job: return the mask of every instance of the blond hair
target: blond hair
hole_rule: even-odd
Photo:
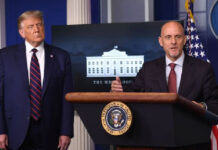
[[[31,11],[26,11],[22,13],[19,17],[17,21],[18,29],[19,29],[23,28],[21,26],[22,21],[23,21],[29,18],[37,18],[41,20],[44,25],[43,15],[41,11],[37,10],[29,10]]]

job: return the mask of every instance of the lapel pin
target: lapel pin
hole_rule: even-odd
[[[52,54],[50,54],[50,58],[53,58],[55,56]]]

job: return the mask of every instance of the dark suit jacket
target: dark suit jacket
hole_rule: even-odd
[[[27,133],[30,121],[30,112],[29,85],[25,49],[25,44],[5,48],[0,51],[0,134],[8,134],[9,142],[9,147],[13,149],[17,149],[21,145],[24,140]],[[62,135],[73,136],[73,109],[72,104],[65,101],[64,97],[66,93],[72,91],[72,77],[70,56],[64,51],[56,47],[51,46],[45,43],[45,68],[43,85],[42,94],[42,108],[41,121],[42,125],[43,141],[45,144],[47,149],[57,149],[59,136]]]
[[[215,77],[211,64],[195,58],[185,55],[182,74],[178,94],[188,99],[197,101],[198,103],[203,101],[207,103],[208,109],[218,114],[218,89]],[[144,63],[142,68],[137,75],[134,82],[130,88],[125,88],[124,86],[124,91],[129,91],[162,92],[168,92],[168,88],[166,80],[166,66],[165,57],[149,62]]]

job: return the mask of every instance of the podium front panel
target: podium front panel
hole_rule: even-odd
[[[106,103],[84,103],[82,104],[74,104],[74,106],[81,118],[89,133],[93,140],[97,144],[108,144],[128,146],[137,146],[160,147],[177,147],[189,145],[209,142],[210,132],[211,128],[209,124],[197,115],[193,113],[188,110],[174,104],[135,104],[129,103],[127,104],[131,110],[133,115],[133,120],[132,125],[127,133],[123,135],[117,136],[113,136],[107,133],[103,128],[101,122],[101,113]]]

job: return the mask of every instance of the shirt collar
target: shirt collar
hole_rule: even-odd
[[[44,49],[44,42],[42,42],[39,46],[35,47],[34,47],[27,41],[25,41],[26,48],[26,52],[29,53],[31,53],[33,48],[37,49],[39,51],[37,52],[42,52]]]
[[[166,66],[167,66],[171,63],[173,63],[177,65],[182,67],[183,65],[185,54],[184,56],[184,51],[182,51],[182,53],[180,57],[175,61],[173,62],[166,56],[165,55],[166,60],[165,58],[166,62]]]

